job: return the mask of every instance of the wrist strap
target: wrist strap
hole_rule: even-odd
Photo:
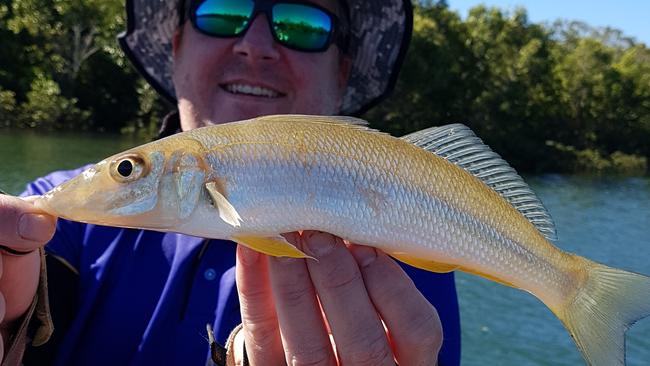
[[[242,324],[238,325],[230,334],[226,343],[225,347],[216,342],[211,324],[206,325],[211,354],[212,362],[217,365],[222,366],[235,366],[234,349],[235,338],[243,326]],[[250,365],[247,354],[245,344],[243,346],[243,355],[242,366],[248,366]]]
[[[29,251],[19,251],[8,247],[3,245],[0,245],[0,250],[1,250],[8,254],[12,256],[23,256],[34,252],[36,249]]]

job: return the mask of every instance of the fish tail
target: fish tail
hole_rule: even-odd
[[[604,366],[625,365],[625,331],[638,320],[650,315],[650,277],[605,266],[580,257],[575,257],[581,264],[582,281],[573,298],[568,301],[559,309],[552,309],[565,325],[589,365],[594,366]]]

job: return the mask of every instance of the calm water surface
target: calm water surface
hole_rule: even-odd
[[[9,131],[0,129],[0,188],[7,192],[15,194],[22,192],[27,182],[55,170],[60,170],[77,168],[82,165],[95,162],[113,154],[145,142],[145,141],[120,135],[98,134],[42,134],[25,131]]]
[[[525,178],[542,200],[552,215],[556,224],[559,240],[556,244],[564,250],[578,254],[611,266],[650,275],[650,178],[619,178],[546,175]],[[572,340],[560,322],[542,303],[527,293],[493,283],[475,276],[457,273],[457,282],[461,307],[463,346],[463,365],[585,365]],[[627,366],[650,365],[650,317],[635,324],[627,333]]]
[[[555,218],[559,238],[558,247],[609,265],[650,275],[650,178],[623,178],[546,175],[526,178]],[[457,276],[463,331],[463,365],[583,365],[580,355],[565,329],[546,307],[529,294],[460,272]],[[86,135],[45,135],[0,131],[0,188],[15,194],[21,192],[26,182],[53,170],[73,168],[92,162],[143,142],[118,136]],[[644,319],[627,332],[627,359],[630,366],[650,365],[650,319]]]

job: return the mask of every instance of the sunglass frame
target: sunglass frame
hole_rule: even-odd
[[[254,6],[245,26],[238,34],[228,35],[223,35],[212,33],[200,28],[197,23],[197,10],[203,3],[210,0],[193,0],[190,5],[187,16],[195,30],[200,33],[211,37],[220,38],[236,38],[244,36],[258,15],[262,14],[266,15],[268,21],[269,29],[275,41],[284,47],[301,52],[315,53],[324,52],[333,44],[337,45],[344,53],[347,52],[348,42],[347,30],[340,18],[335,14],[329,10],[319,5],[309,1],[299,0],[247,0],[252,2]],[[323,46],[316,48],[304,48],[289,44],[279,38],[273,26],[273,7],[278,4],[299,5],[308,6],[323,12],[330,18],[332,27]]]

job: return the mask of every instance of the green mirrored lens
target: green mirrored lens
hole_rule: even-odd
[[[221,36],[235,36],[240,34],[246,27],[254,7],[254,1],[230,0],[206,0],[198,6],[195,12],[196,22],[196,26],[202,31],[211,34]]]
[[[286,44],[288,46],[304,50],[319,50],[324,48],[327,44],[332,27],[332,20],[328,14],[319,9],[307,5],[293,4],[281,4],[273,5],[273,28],[279,42]]]

